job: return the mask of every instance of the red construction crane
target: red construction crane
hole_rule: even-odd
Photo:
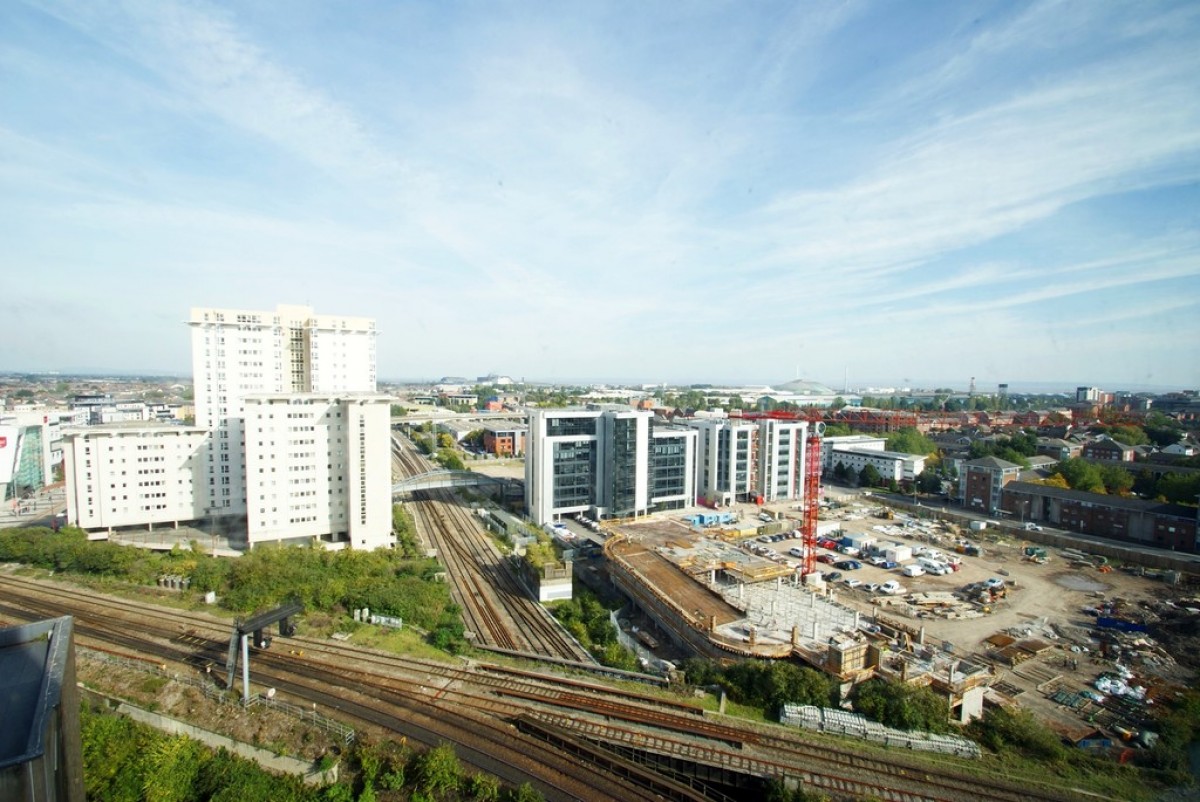
[[[822,453],[821,441],[825,426],[820,422],[812,422],[807,439],[802,479],[802,517],[801,532],[804,552],[802,577],[816,572],[817,531],[819,503],[820,478],[822,463]]]

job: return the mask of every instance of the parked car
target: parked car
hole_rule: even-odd
[[[991,577],[983,583],[984,587],[990,590],[994,590],[1004,587],[1004,580],[997,577]]]
[[[838,551],[846,555],[854,557],[858,556],[860,553],[859,549],[850,545],[843,545],[838,548]]]
[[[1028,531],[1042,531],[1042,526],[1032,522],[1028,522],[1024,525],[1024,529]]]
[[[842,580],[845,585],[849,588],[855,588],[860,586],[863,584],[862,581],[854,578],[846,578]]]
[[[889,580],[881,585],[879,588],[879,592],[889,595],[903,595],[907,590],[898,582],[894,580]]]
[[[827,554],[821,554],[816,557],[816,561],[823,563],[830,564],[834,563],[836,559],[834,556]]]
[[[834,567],[844,571],[857,570],[862,567],[861,563],[855,560],[842,560],[834,563]]]
[[[795,557],[802,558],[804,555],[804,551],[802,547],[796,546],[789,549],[789,555]]]
[[[838,571],[834,571],[824,575],[825,581],[830,583],[835,582],[842,578],[842,574]]]
[[[876,592],[880,589],[881,585],[878,583],[869,583],[863,586],[863,587],[867,592],[872,593]]]

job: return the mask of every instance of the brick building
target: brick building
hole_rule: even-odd
[[[1007,484],[1017,479],[1022,466],[991,456],[969,461],[964,463],[960,473],[960,496],[962,504],[966,509],[980,512],[991,513],[1001,508],[1001,492]]]
[[[1061,529],[1142,545],[1197,554],[1197,523],[1200,510],[1182,505],[1084,492],[1024,482],[1012,482],[1003,489],[1003,508],[1014,521],[1042,522]]]
[[[1136,454],[1134,447],[1120,443],[1107,437],[1102,437],[1084,445],[1082,449],[1082,456],[1086,458],[1111,462],[1133,462]]]
[[[499,456],[519,456],[524,454],[527,426],[521,423],[504,422],[500,423],[489,423],[484,425],[483,447],[485,452]]]

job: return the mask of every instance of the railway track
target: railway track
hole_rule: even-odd
[[[700,800],[701,796],[685,792],[672,781],[659,782],[651,773],[632,764],[623,768],[621,775],[602,773],[519,733],[503,719],[465,709],[448,710],[448,702],[439,705],[423,700],[417,682],[365,681],[359,672],[346,672],[344,660],[338,665],[320,665],[270,651],[254,653],[254,681],[333,711],[358,726],[376,727],[432,747],[443,741],[452,742],[464,763],[516,785],[529,780],[550,800],[584,799],[649,800],[661,799]],[[140,609],[105,620],[114,607],[110,602],[60,593],[36,594],[23,587],[18,599],[7,581],[0,581],[6,603],[0,602],[0,613],[22,619],[74,614],[79,644],[95,640],[171,662],[198,667],[220,657],[223,647],[219,640],[204,640],[190,626],[198,617],[159,612],[149,617]]]
[[[422,497],[411,505],[422,541],[435,548],[451,580],[453,598],[463,611],[464,623],[475,644],[593,664],[595,659],[539,604],[531,598],[507,560],[470,514],[461,505],[452,491],[423,491]],[[393,437],[393,464],[400,478],[406,478],[430,470],[429,464],[404,439]]]
[[[532,739],[561,744],[563,736],[571,738],[570,752],[606,766],[605,782],[634,783],[641,791],[675,799],[698,798],[696,792],[676,783],[653,789],[652,777],[637,769],[633,757],[651,752],[683,760],[697,760],[763,776],[800,777],[808,785],[831,793],[875,797],[888,802],[1036,801],[1086,798],[1070,789],[1045,787],[1026,778],[1020,781],[966,773],[904,756],[872,756],[827,739],[813,741],[800,733],[731,719],[717,719],[687,703],[600,684],[490,664],[469,667],[388,655],[303,637],[286,640],[299,646],[304,657],[280,652],[255,652],[253,678],[365,722],[386,726],[364,714],[382,700],[388,707],[380,715],[392,716],[385,728],[424,743],[451,740],[479,761],[463,756],[471,764],[507,779],[524,770],[541,779],[548,798],[566,798],[580,790],[556,785],[518,761],[541,749]],[[0,612],[37,617],[76,614],[79,635],[202,669],[205,664],[223,661],[231,623],[208,615],[164,609],[25,579],[0,577]],[[613,789],[577,798],[610,798]],[[527,733],[518,744],[514,721]],[[575,773],[564,751],[554,751]],[[499,762],[486,764],[494,750]]]

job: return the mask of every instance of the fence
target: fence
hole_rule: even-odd
[[[261,696],[252,697],[246,705],[231,697],[228,691],[200,679],[167,671],[164,667],[146,662],[101,651],[79,647],[81,651],[86,651],[90,656],[103,661],[158,676],[196,688],[208,699],[223,705],[236,705],[248,708],[258,705],[264,705],[311,724],[347,744],[354,741],[356,733],[353,728],[320,714],[314,710],[272,698]]]

